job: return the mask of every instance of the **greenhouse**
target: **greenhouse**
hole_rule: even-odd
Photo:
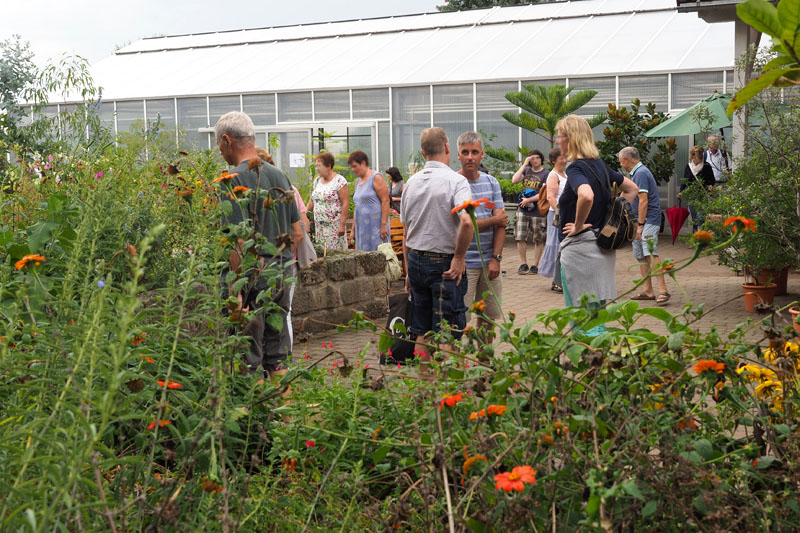
[[[465,130],[476,129],[493,138],[491,146],[513,149],[519,146],[549,148],[539,136],[506,123],[500,113],[516,110],[503,96],[529,82],[598,90],[597,96],[582,110],[589,114],[604,110],[609,103],[628,105],[633,98],[657,104],[657,110],[676,112],[717,91],[728,92],[733,90],[734,22],[710,24],[693,13],[679,12],[674,0],[583,0],[565,2],[291,26],[148,38],[133,43],[94,65],[95,80],[103,89],[101,119],[118,133],[160,117],[161,127],[184,132],[180,142],[203,148],[213,148],[212,127],[223,113],[239,109],[251,115],[261,135],[277,134],[278,144],[276,162],[290,172],[290,154],[312,153],[324,148],[340,154],[359,148],[368,152],[378,168],[405,167],[415,158],[420,130],[433,125],[444,127],[452,139]],[[682,138],[676,158],[678,166],[684,165],[689,141]]]

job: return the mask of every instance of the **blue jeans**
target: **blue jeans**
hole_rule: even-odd
[[[449,269],[452,256],[439,258],[416,254],[412,250],[408,255],[407,265],[409,284],[412,296],[413,311],[409,332],[413,335],[424,335],[432,331],[438,333],[441,329],[440,323],[444,321],[453,327],[452,335],[456,338],[460,338],[466,322],[464,299],[468,286],[468,280],[465,272],[458,284],[453,280],[444,280],[441,275]]]

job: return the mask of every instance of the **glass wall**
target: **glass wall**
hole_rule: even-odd
[[[648,103],[652,103],[656,104],[656,111],[668,112],[668,75],[662,75],[634,76],[621,76],[619,79],[619,106],[630,108],[632,101],[637,98],[640,100],[640,112],[644,112]]]
[[[308,122],[312,121],[311,92],[300,92],[298,93],[282,93],[278,94],[278,122]]]
[[[348,89],[343,91],[316,91],[314,94],[314,121],[339,120],[349,120],[350,116],[350,98]]]
[[[428,86],[414,87],[393,88],[392,93],[393,150],[395,167],[406,168],[419,152],[419,138],[422,130],[431,126],[431,111],[430,90]]]
[[[240,97],[236,95],[234,96],[217,96],[209,98],[209,124],[212,128],[223,114],[233,111],[241,111]]]
[[[275,98],[275,94],[253,94],[249,95],[243,95],[242,100],[243,112],[249,115],[256,126],[274,125],[276,123]]]
[[[616,103],[616,79],[613,77],[583,78],[569,78],[569,86],[574,87],[573,91],[590,89],[598,91],[595,97],[585,106],[580,109],[579,113],[584,116],[590,116],[598,113],[607,111],[609,103]],[[622,98],[619,103],[623,103]]]
[[[460,170],[460,164],[457,157],[457,138],[462,132],[474,130],[473,84],[461,85],[434,86],[433,91],[434,95],[433,104],[433,125],[442,128],[446,131],[449,140],[451,157],[450,166],[456,170]]]
[[[114,101],[101,101],[99,108],[99,113],[98,113],[100,122],[103,128],[110,130],[113,134],[115,132],[114,111]]]
[[[685,109],[712,95],[714,91],[723,92],[723,72],[704,72],[702,73],[683,73],[673,74],[671,82],[672,98],[672,109]]]
[[[483,136],[488,145],[497,148],[504,148],[512,151],[516,150],[519,144],[519,129],[503,118],[502,114],[508,112],[517,114],[518,108],[505,99],[505,93],[517,91],[517,82],[504,82],[502,83],[481,83],[476,85],[477,119],[478,130]]]
[[[192,147],[200,149],[209,149],[209,134],[197,132],[198,128],[208,128],[208,120],[206,104],[206,98],[201,97],[199,98],[182,98],[177,100],[178,118],[179,129],[183,131],[179,145],[182,147]]]
[[[137,101],[116,102],[116,110],[117,130],[118,134],[129,133],[135,125],[140,134],[144,121],[144,112],[143,101],[139,100]]]
[[[354,89],[352,93],[353,119],[389,119],[389,88],[383,88],[381,89]]]
[[[391,158],[390,125],[389,121],[382,121],[378,123],[378,148],[379,160],[378,168],[382,171],[391,166]],[[406,169],[402,169],[401,172],[405,173]]]
[[[176,130],[175,113],[175,103],[173,99],[160,99],[158,100],[146,100],[146,106],[147,128],[153,128],[159,122],[159,132],[169,132],[174,134]]]

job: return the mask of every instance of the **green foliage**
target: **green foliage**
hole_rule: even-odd
[[[531,4],[543,3],[550,0],[445,0],[445,4],[437,6],[437,11],[445,12],[460,11],[470,9],[477,9],[495,7]]]
[[[800,0],[780,0],[777,7],[767,0],[748,0],[737,5],[737,14],[740,19],[755,29],[773,38],[771,50],[777,56],[762,68],[761,75],[751,81],[736,93],[728,108],[729,116],[768,87],[791,87],[800,84]]]
[[[668,118],[665,113],[655,111],[655,104],[649,102],[646,113],[640,113],[640,102],[638,98],[632,102],[630,111],[624,107],[617,108],[613,103],[608,105],[608,123],[604,130],[604,139],[596,142],[602,158],[611,168],[619,171],[620,167],[617,156],[621,149],[627,146],[635,147],[639,152],[642,163],[651,170],[658,184],[666,183],[671,179],[674,173],[674,156],[676,149],[675,140],[671,138],[663,141],[658,141],[646,137],[645,133]]]

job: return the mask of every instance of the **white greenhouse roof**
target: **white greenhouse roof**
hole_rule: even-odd
[[[673,0],[573,0],[565,2],[347,21],[161,37],[141,39],[93,65],[92,70],[106,100],[181,96],[437,84],[498,80],[517,80],[729,69],[734,65],[734,23],[707,24],[694,13],[678,13]]]

